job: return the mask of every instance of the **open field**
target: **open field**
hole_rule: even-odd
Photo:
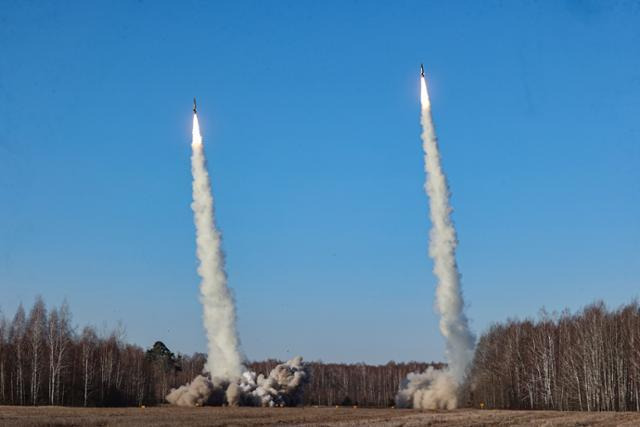
[[[340,408],[225,408],[215,407],[193,408],[180,408],[167,406],[148,408],[89,408],[0,406],[0,425],[51,426],[99,426],[122,425],[134,426],[143,425],[166,426],[180,425],[199,426],[258,426],[275,424],[305,426],[317,425],[328,426],[350,426],[361,425],[394,426],[450,425],[473,426],[489,425],[550,426],[579,426],[590,425],[629,426],[640,425],[640,413],[602,413],[535,411],[501,411],[465,409],[453,411],[429,411],[382,409]]]

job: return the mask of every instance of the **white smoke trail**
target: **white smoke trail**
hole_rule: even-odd
[[[202,280],[200,286],[204,325],[208,340],[208,356],[204,371],[210,373],[213,378],[232,380],[241,376],[243,356],[242,358],[236,327],[236,313],[233,299],[227,284],[227,278],[224,266],[224,255],[221,248],[221,237],[215,222],[213,200],[209,176],[207,169],[197,114],[193,114],[192,149],[193,201],[191,205],[193,211],[196,230],[197,257],[199,261],[198,272]]]
[[[440,316],[440,329],[446,341],[446,357],[449,367],[444,371],[427,371],[422,374],[410,374],[402,386],[396,398],[398,406],[411,406],[421,408],[436,408],[451,409],[457,406],[457,388],[463,382],[467,368],[472,359],[475,339],[468,326],[468,320],[464,313],[464,305],[455,253],[457,242],[457,237],[450,215],[452,210],[449,203],[450,195],[445,175],[442,169],[425,77],[421,77],[421,122],[423,129],[422,137],[427,179],[425,189],[429,199],[431,224],[429,253],[434,262],[434,272],[438,280],[436,292],[436,306]]]
[[[226,403],[230,405],[261,406],[287,406],[299,403],[303,387],[309,380],[309,372],[301,357],[297,357],[285,363],[276,366],[267,377],[244,369],[236,327],[236,316],[234,302],[228,287],[220,236],[215,224],[213,200],[203,147],[197,114],[193,116],[192,153],[193,197],[192,207],[196,228],[197,256],[199,261],[198,272],[201,278],[201,299],[204,313],[203,318],[208,340],[208,355],[203,374],[196,377],[193,381],[170,391],[166,398],[169,403],[179,406],[221,405]]]

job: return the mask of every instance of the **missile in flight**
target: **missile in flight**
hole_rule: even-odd
[[[420,69],[421,77],[425,78],[423,64],[421,64]],[[194,100],[194,107],[195,105],[195,98]]]
[[[194,96],[193,103],[193,110],[194,114],[197,114],[196,99]]]

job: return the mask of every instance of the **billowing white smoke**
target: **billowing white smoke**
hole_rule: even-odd
[[[400,390],[396,396],[396,406],[404,408],[439,409],[456,409],[458,400],[457,391],[457,385],[448,371],[444,370],[436,370],[430,366],[424,373],[409,373],[401,385]]]
[[[256,376],[255,372],[248,371],[242,374],[239,383],[232,383],[227,390],[226,395],[228,403],[233,406],[241,405],[252,406],[293,406],[300,402],[303,387],[309,380],[309,372],[299,356],[285,363],[277,365],[266,378],[262,373]]]
[[[472,358],[475,339],[468,326],[468,320],[464,313],[464,303],[461,290],[460,278],[455,255],[457,237],[450,215],[452,210],[449,203],[449,189],[441,165],[436,136],[432,118],[430,102],[425,79],[421,76],[421,116],[423,148],[425,155],[425,170],[427,177],[425,188],[429,199],[432,228],[430,232],[429,253],[434,262],[434,272],[438,280],[436,292],[436,306],[440,316],[440,329],[446,341],[446,357],[449,367],[443,371],[435,371],[431,368],[422,374],[411,373],[402,385],[396,399],[397,406],[403,407],[451,409],[457,407],[457,389],[464,379],[467,368]]]
[[[193,114],[192,149],[193,201],[192,207],[196,229],[197,256],[199,261],[198,272],[202,280],[200,286],[204,325],[208,340],[208,356],[204,371],[210,373],[213,378],[232,380],[238,378],[242,371],[242,359],[236,327],[236,316],[234,303],[227,282],[227,278],[224,266],[224,257],[221,247],[221,237],[216,227],[214,215],[214,208],[209,175],[206,168],[206,163],[197,114]]]
[[[208,376],[202,375],[198,375],[193,381],[176,389],[172,389],[165,399],[170,403],[179,406],[202,406],[206,404],[215,404],[222,405],[224,397],[224,388],[225,390],[229,382],[214,382]]]
[[[301,402],[303,387],[309,380],[309,372],[301,357],[297,357],[287,362],[278,365],[266,376],[250,371],[246,371],[239,377],[231,381],[227,381],[200,375],[188,384],[172,390],[166,398],[168,402],[180,406],[222,405],[226,403],[231,406],[294,406]]]

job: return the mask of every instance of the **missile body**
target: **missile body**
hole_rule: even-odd
[[[193,113],[196,114],[197,114],[196,102],[196,98],[194,96],[193,103]]]
[[[425,77],[424,72],[423,64],[421,64],[420,69],[421,77],[425,78],[423,77]],[[194,101],[195,103],[195,100]]]

